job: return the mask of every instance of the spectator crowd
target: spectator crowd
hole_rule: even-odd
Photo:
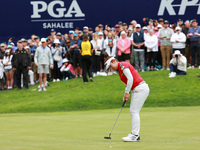
[[[1,90],[7,89],[9,90],[13,89],[15,82],[19,91],[24,86],[26,91],[30,85],[33,85],[39,82],[38,91],[47,91],[46,86],[48,86],[48,81],[53,80],[53,82],[66,81],[75,78],[82,78],[84,82],[88,82],[87,73],[89,76],[89,81],[93,82],[95,76],[104,76],[116,74],[116,72],[110,69],[107,74],[105,71],[104,62],[107,58],[112,56],[116,58],[120,61],[125,61],[133,65],[138,72],[164,70],[170,70],[169,78],[174,77],[177,75],[186,75],[187,69],[193,69],[197,66],[200,70],[200,28],[196,19],[184,21],[180,19],[175,23],[169,23],[168,21],[161,18],[158,20],[143,18],[143,23],[139,25],[135,19],[128,24],[120,21],[113,27],[108,24],[104,26],[101,24],[97,25],[94,30],[85,26],[81,31],[78,26],[73,30],[68,31],[68,33],[61,33],[51,29],[49,36],[40,37],[34,34],[28,39],[23,38],[15,43],[11,37],[8,42],[0,44],[0,76]]]

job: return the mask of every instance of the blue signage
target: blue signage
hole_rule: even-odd
[[[7,41],[11,37],[18,39],[23,37],[28,38],[33,34],[35,34],[41,37],[50,35],[50,30],[53,29],[62,33],[68,33],[68,31],[77,27],[81,28],[86,25],[93,28],[100,23],[104,25],[109,24],[113,26],[120,21],[128,23],[132,21],[132,20],[136,20],[140,23],[142,23],[142,18],[145,17],[153,19],[163,18],[169,20],[169,22],[176,22],[178,19],[189,20],[196,18],[198,21],[200,14],[200,0],[138,0],[140,1],[128,0],[119,1],[117,0],[102,0],[98,1],[90,0],[19,0],[21,1],[6,0],[1,3],[0,8],[0,16],[1,20],[0,29],[0,41]]]

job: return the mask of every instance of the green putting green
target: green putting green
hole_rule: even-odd
[[[103,136],[108,136],[110,131],[119,112],[121,104],[118,109],[99,110],[87,111],[58,112],[50,113],[32,113],[0,114],[0,150],[84,150],[102,150],[106,149],[123,150],[169,150],[199,150],[200,144],[200,107],[185,107],[147,108],[143,108],[140,114],[141,118],[141,133],[140,131],[141,141],[136,143],[126,143],[121,140],[122,137],[127,135],[131,130],[131,123],[129,111],[126,105],[113,131],[111,140],[105,140]]]

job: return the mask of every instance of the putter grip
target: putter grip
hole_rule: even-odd
[[[122,107],[124,107],[124,106],[126,102],[126,99],[123,103]]]

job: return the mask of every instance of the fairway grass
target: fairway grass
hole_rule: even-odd
[[[140,134],[141,138],[141,142],[133,143],[126,143],[121,140],[122,137],[127,135],[131,130],[131,121],[128,107],[126,105],[113,131],[111,140],[106,140],[102,138],[108,135],[120,110],[120,105],[118,109],[97,110],[85,111],[58,112],[50,113],[31,113],[1,114],[0,117],[0,150],[84,150],[112,150],[110,149],[119,150],[171,150],[199,150],[200,146],[200,106],[193,107],[189,107],[143,108],[140,115],[141,117],[141,130]]]
[[[38,92],[38,85],[32,86],[26,92],[25,90],[17,91],[15,89],[11,91],[6,91],[0,92],[0,113],[16,113],[49,112],[75,111],[97,110],[117,108],[121,105],[125,87],[123,82],[121,82],[118,75],[112,75],[114,76],[102,77],[98,77],[100,76],[94,78],[95,82],[83,83],[83,79],[73,79],[66,82],[56,82],[54,83],[50,82],[50,86],[47,88],[47,92]],[[200,78],[196,77],[200,73],[200,69],[193,69],[188,71],[186,76],[178,76],[175,78],[168,78],[169,71],[160,71],[144,72],[140,74],[150,87],[150,94],[147,100],[144,105],[144,107],[162,107],[185,106],[200,106],[200,93],[199,95],[200,87]],[[129,106],[129,103],[126,104]]]

